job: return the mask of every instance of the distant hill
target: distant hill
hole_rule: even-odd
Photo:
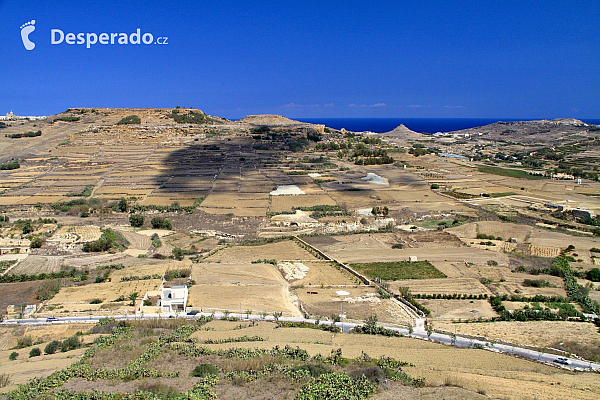
[[[488,140],[503,141],[508,141],[531,144],[535,143],[544,144],[556,144],[571,140],[598,136],[599,134],[594,125],[591,125],[577,119],[565,118],[558,118],[551,120],[514,121],[506,122],[500,121],[495,123],[483,126],[451,132],[448,134],[457,134],[461,135],[467,133],[471,135],[478,135],[481,133],[483,138]]]

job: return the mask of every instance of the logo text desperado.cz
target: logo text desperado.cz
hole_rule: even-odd
[[[85,44],[88,49],[93,45],[97,44],[106,45],[126,45],[131,44],[138,45],[142,43],[146,45],[155,44],[164,45],[168,44],[168,37],[159,37],[155,40],[153,34],[149,33],[142,34],[139,28],[131,34],[121,33],[102,33],[98,34],[94,33],[65,33],[59,29],[51,29],[51,45],[57,45],[63,43],[70,45],[81,45]]]

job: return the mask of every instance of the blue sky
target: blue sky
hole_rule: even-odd
[[[480,1],[232,1],[105,1],[101,2],[0,0],[0,115],[11,110],[20,115],[55,114],[69,107],[197,107],[212,115],[237,118],[256,113],[274,113],[294,117],[409,117],[600,118],[600,1]],[[86,45],[51,44],[51,29],[59,29],[65,33],[132,33],[139,29],[156,37],[168,37],[168,45]],[[20,26],[34,18],[36,29],[29,36],[37,47],[28,52],[22,44]]]

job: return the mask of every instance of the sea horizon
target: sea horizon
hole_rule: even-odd
[[[329,128],[338,129],[345,129],[349,131],[359,132],[368,131],[376,133],[384,133],[392,130],[402,124],[414,131],[422,133],[450,132],[465,129],[473,128],[491,124],[500,121],[504,122],[525,121],[539,120],[545,118],[438,118],[330,118],[289,118],[303,122],[317,124],[323,124]],[[580,119],[586,123],[600,125],[600,119]]]

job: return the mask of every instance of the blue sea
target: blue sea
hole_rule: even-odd
[[[501,121],[522,121],[527,119],[478,118],[292,118],[303,122],[318,124],[323,124],[330,128],[339,129],[344,128],[347,130],[356,132],[369,131],[378,133],[389,132],[401,124],[403,124],[413,131],[426,133],[447,132],[477,127],[486,125]],[[583,122],[600,125],[600,119],[587,119]]]

